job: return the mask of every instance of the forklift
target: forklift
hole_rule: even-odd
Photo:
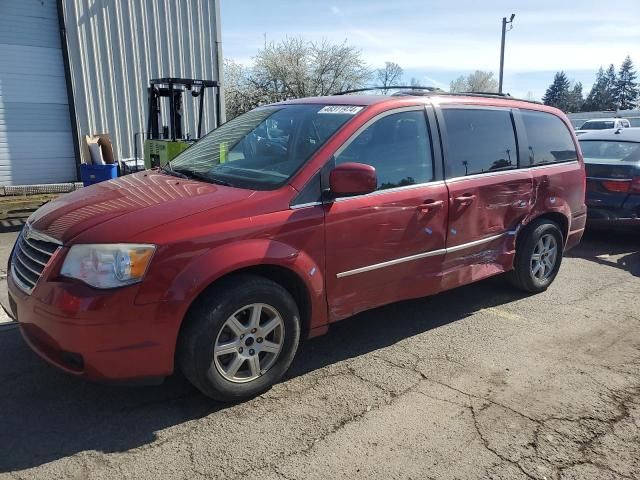
[[[216,111],[214,129],[220,125],[221,110],[220,93],[220,83],[217,81],[166,77],[150,80],[148,91],[148,105],[149,111],[148,120],[147,137],[144,144],[144,161],[145,169],[162,167],[191,145],[201,137],[202,121],[205,92],[206,88],[214,88]],[[192,97],[199,100],[197,132],[197,136],[192,138],[190,134],[183,133],[183,96],[190,91]],[[169,107],[169,125],[163,124],[161,103],[163,98],[167,98]]]

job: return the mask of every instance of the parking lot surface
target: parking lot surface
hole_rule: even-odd
[[[546,293],[529,297],[511,289],[500,277],[428,298],[400,303],[362,314],[334,326],[327,336],[305,342],[287,378],[263,396],[239,405],[220,405],[205,398],[178,376],[157,387],[125,388],[88,383],[58,372],[27,350],[16,328],[0,329],[0,479],[105,478],[157,479],[240,478],[291,479],[361,478],[366,479],[640,479],[640,232],[614,233],[589,233],[581,245],[566,257],[557,280]],[[16,234],[0,234],[3,253]]]

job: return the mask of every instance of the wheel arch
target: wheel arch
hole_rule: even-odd
[[[516,248],[522,237],[523,232],[527,231],[530,224],[537,220],[544,219],[549,220],[557,224],[560,229],[563,236],[563,243],[566,244],[569,231],[569,218],[564,213],[557,211],[549,211],[530,218],[528,220],[523,226],[518,233],[516,244]]]
[[[227,281],[231,278],[242,274],[259,276],[270,280],[282,286],[294,299],[300,311],[302,335],[307,334],[310,328],[312,310],[311,297],[308,289],[305,283],[298,273],[289,268],[275,264],[260,264],[258,265],[247,266],[227,273],[214,281],[195,299],[193,303],[210,288],[214,287],[222,281]]]
[[[199,301],[212,290],[224,283],[231,282],[234,278],[243,275],[253,275],[268,279],[284,288],[293,298],[299,308],[301,327],[301,338],[307,338],[311,327],[312,302],[310,293],[305,283],[297,273],[286,267],[275,264],[260,264],[244,267],[228,272],[214,280],[201,291],[191,302],[182,319],[175,339],[174,358],[174,367],[177,363],[178,347],[182,335],[188,324],[190,314],[197,306]]]
[[[240,274],[250,274],[269,279],[280,285],[292,295],[299,308],[302,334],[308,337],[323,334],[328,327],[327,308],[324,287],[324,276],[321,257],[319,263],[310,253],[274,239],[247,239],[219,246],[194,257],[171,280],[170,286],[164,290],[162,297],[163,311],[161,315],[164,320],[171,323],[172,359],[176,360],[176,349],[190,313],[199,300],[212,288]]]

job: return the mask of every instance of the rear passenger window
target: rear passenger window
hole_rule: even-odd
[[[371,165],[376,169],[378,180],[378,190],[423,183],[430,181],[434,179],[431,143],[427,129],[424,110],[395,113],[385,116],[376,121],[360,133],[335,159],[336,165],[348,162],[356,162]]]
[[[525,110],[521,110],[521,115],[525,127],[528,143],[525,147],[528,151],[528,163],[523,164],[522,167],[556,163],[561,162],[577,160],[577,152],[572,138],[567,127],[561,119],[554,115],[549,113]]]
[[[510,111],[503,110],[464,109],[445,108],[442,111],[445,123],[447,148],[446,175],[451,178],[515,168],[518,161],[516,142],[513,123]]]

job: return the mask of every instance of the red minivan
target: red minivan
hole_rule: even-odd
[[[518,287],[532,293],[544,291],[556,277],[564,252],[579,242],[585,226],[585,168],[568,119],[555,108],[495,95],[401,94],[332,96],[288,101],[255,109],[214,130],[160,170],[146,171],[82,189],[46,204],[30,217],[15,245],[9,265],[10,304],[26,342],[45,360],[74,375],[109,381],[149,380],[168,376],[178,367],[203,394],[225,401],[237,401],[263,392],[282,377],[292,362],[300,339],[325,333],[331,323],[384,304],[429,295],[503,273]]]

